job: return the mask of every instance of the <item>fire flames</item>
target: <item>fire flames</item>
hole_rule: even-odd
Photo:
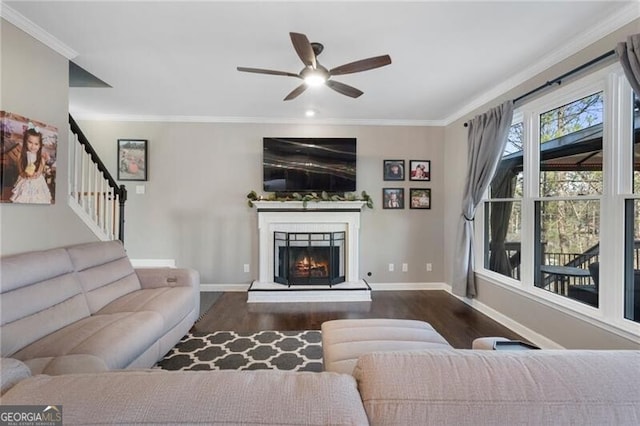
[[[292,275],[295,277],[328,277],[329,273],[329,266],[327,260],[318,260],[314,258],[305,255],[298,259],[295,263],[292,268]]]

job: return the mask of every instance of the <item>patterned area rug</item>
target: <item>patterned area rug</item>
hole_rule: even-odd
[[[243,333],[231,331],[220,331],[212,333],[189,333],[155,366],[167,370],[216,370],[231,369],[244,370],[273,369],[293,371],[310,371],[319,372],[323,370],[322,360],[321,333],[318,329],[306,331],[264,331],[256,333]]]

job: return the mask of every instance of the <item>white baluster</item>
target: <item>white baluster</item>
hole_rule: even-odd
[[[107,203],[107,198],[105,192],[105,186],[104,188],[105,181],[102,175],[99,172],[100,182],[99,200],[98,207],[99,205],[98,223],[102,230],[106,232],[106,228],[104,220],[105,214],[105,207]]]
[[[92,170],[93,190],[93,214],[94,220],[99,226],[99,219],[98,221],[99,213],[99,201],[100,193],[98,187],[99,182],[97,165],[94,163]]]
[[[120,225],[120,211],[119,207],[120,201],[120,196],[119,194],[115,196],[114,197],[114,206],[113,213],[114,211],[113,230],[114,234],[113,235],[113,239],[117,239],[119,235]]]

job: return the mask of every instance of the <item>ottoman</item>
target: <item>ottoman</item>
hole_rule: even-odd
[[[358,358],[362,355],[373,352],[382,352],[429,349],[452,349],[448,342],[429,324],[423,321],[395,319],[349,319],[344,320],[335,320],[324,322],[321,327],[322,337],[323,362],[325,371],[352,374]]]

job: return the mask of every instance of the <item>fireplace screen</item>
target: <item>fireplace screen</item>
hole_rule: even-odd
[[[345,231],[340,232],[297,233],[274,232],[274,282],[289,285],[303,285],[307,284],[330,285],[345,282]]]

